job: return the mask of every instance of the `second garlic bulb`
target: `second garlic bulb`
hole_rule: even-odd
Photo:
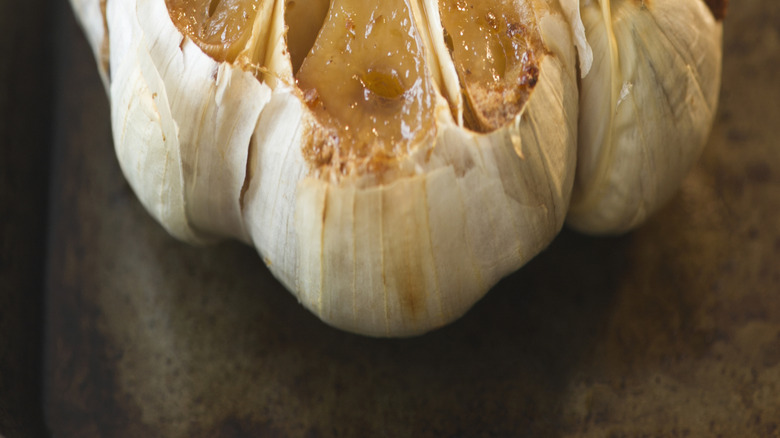
[[[578,146],[578,164],[572,201],[567,221],[574,229],[593,234],[615,234],[627,231],[639,225],[671,197],[700,154],[710,131],[716,108],[720,82],[722,25],[703,0],[591,0],[581,2],[581,12],[588,40],[593,52],[593,65],[581,82]]]

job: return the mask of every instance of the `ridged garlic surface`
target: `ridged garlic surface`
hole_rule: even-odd
[[[342,0],[302,2],[269,0],[72,0],[97,55],[107,53],[107,79],[115,147],[123,173],[147,210],[175,237],[192,243],[231,237],[254,245],[272,272],[310,310],[332,326],[372,336],[411,336],[439,327],[462,315],[499,280],[524,264],[552,241],[565,220],[575,173],[578,98],[575,46],[586,47],[581,30],[573,32],[567,19],[578,15],[575,1],[515,0],[484,2],[461,0]]]
[[[581,79],[577,172],[567,224],[580,231],[596,234],[615,234],[627,231],[639,225],[670,198],[701,153],[714,120],[720,84],[722,49],[722,24],[712,13],[724,10],[725,2],[715,0],[709,5],[701,0],[590,0],[581,2],[581,11],[587,38],[593,53],[593,63],[590,71]]]

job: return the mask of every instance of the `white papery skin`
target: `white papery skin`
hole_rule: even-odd
[[[594,58],[592,67],[581,83],[577,174],[567,223],[575,229],[592,234],[616,234],[625,232],[641,224],[670,198],[701,153],[714,120],[720,84],[722,27],[702,0],[584,0],[581,4],[583,21]]]
[[[413,336],[447,324],[462,315],[500,279],[519,268],[552,241],[564,222],[574,177],[577,106],[575,53],[570,28],[556,0],[532,0],[547,53],[542,57],[538,82],[522,112],[506,126],[486,135],[462,127],[458,77],[443,41],[436,1],[412,3],[437,95],[435,136],[399,163],[383,178],[362,174],[327,179],[305,159],[303,151],[312,115],[294,84],[290,63],[285,47],[283,1],[267,2],[260,13],[270,25],[253,29],[253,40],[268,46],[250,48],[253,53],[264,53],[266,76],[238,63],[217,63],[178,31],[170,19],[163,0],[109,0],[107,4],[107,36],[92,12],[81,17],[94,48],[110,36],[110,98],[115,147],[123,173],[147,210],[173,235],[185,241],[200,243],[230,237],[254,244],[275,276],[310,310],[332,326],[371,336]],[[77,13],[94,10],[99,0],[72,0]],[[459,104],[453,113],[445,95]]]

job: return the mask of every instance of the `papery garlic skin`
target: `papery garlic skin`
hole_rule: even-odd
[[[252,44],[231,63],[214,61],[172,25],[163,0],[108,0],[106,18],[110,48],[110,98],[115,147],[123,173],[146,208],[174,237],[199,244],[230,237],[254,244],[275,276],[310,310],[332,326],[371,336],[413,336],[446,324],[461,316],[501,278],[513,272],[548,245],[563,225],[573,183],[576,154],[577,91],[574,46],[570,29],[557,0],[530,0],[546,52],[540,61],[538,81],[522,111],[507,125],[486,135],[464,128],[458,78],[441,36],[436,1],[410,2],[427,55],[428,71],[436,86],[435,135],[380,176],[362,173],[331,177],[311,165],[302,152],[311,134],[312,116],[296,86],[285,45],[284,2],[268,0],[259,12],[267,25],[253,28]],[[73,0],[77,11],[94,9],[97,0]],[[82,17],[87,32],[98,32],[93,13]],[[91,34],[91,44],[104,44],[98,33]]]
[[[670,198],[701,153],[713,123],[720,85],[722,49],[722,26],[702,0],[591,0],[581,2],[583,20],[594,57],[592,68],[581,80],[577,175],[567,223],[577,230],[594,234],[619,234],[638,226]]]

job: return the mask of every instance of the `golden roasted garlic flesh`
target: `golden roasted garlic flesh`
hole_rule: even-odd
[[[109,94],[115,147],[122,171],[147,210],[175,237],[194,243],[232,237],[254,245],[274,275],[310,310],[327,323],[343,329],[372,336],[411,336],[442,326],[461,316],[501,278],[513,272],[548,245],[566,220],[575,178],[579,111],[601,111],[580,119],[580,142],[589,141],[584,179],[578,176],[580,217],[605,206],[591,201],[591,185],[600,193],[613,189],[599,173],[615,172],[614,154],[601,147],[620,138],[631,113],[610,112],[615,86],[628,81],[633,105],[641,101],[646,69],[684,68],[668,74],[678,78],[711,67],[709,57],[687,59],[685,31],[666,29],[683,21],[653,11],[707,12],[699,0],[668,2],[612,1],[612,9],[596,1],[550,0],[71,0],[95,53]],[[620,70],[612,60],[627,60],[622,44],[639,48],[643,60],[659,63]],[[709,50],[720,35],[705,29],[698,43]],[[673,60],[659,60],[654,44],[677,51]],[[613,14],[623,3],[626,30],[612,21]],[[682,40],[653,42],[668,34],[683,34]],[[600,133],[618,131],[618,135],[588,135],[588,122]],[[653,30],[645,40],[629,29]],[[700,103],[711,111],[715,102],[704,98]],[[709,127],[696,127],[698,142]],[[604,96],[596,89],[606,82]],[[652,29],[650,20],[663,18]],[[572,214],[571,224],[583,223]],[[690,123],[704,123],[691,115]]]

